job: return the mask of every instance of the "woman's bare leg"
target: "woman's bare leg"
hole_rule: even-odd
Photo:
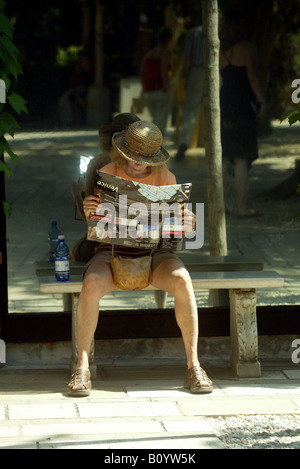
[[[197,355],[198,335],[198,318],[197,307],[191,280],[188,272],[179,259],[169,259],[160,263],[153,273],[152,285],[175,296],[175,316],[181,331],[185,348],[187,361],[187,368],[184,380],[184,387],[189,389],[193,393],[211,392],[213,387],[211,382],[204,371],[200,366]],[[116,290],[112,277],[110,264],[102,261],[94,261],[89,267],[85,275],[77,311],[77,322],[76,326],[77,334],[78,360],[75,374],[73,375],[69,384],[69,395],[76,396],[89,396],[91,387],[89,368],[89,355],[91,344],[97,324],[99,311],[99,301],[106,294]]]
[[[189,274],[179,259],[167,259],[159,264],[159,265],[154,271],[152,285],[173,295],[175,299],[175,314],[177,323],[181,331],[186,353],[188,368],[199,365],[197,352],[198,338],[198,315],[196,302],[191,280]]]
[[[89,367],[89,354],[91,345],[97,325],[99,313],[99,300],[106,294],[116,290],[116,288],[113,282],[110,264],[108,262],[95,260],[88,268],[83,281],[83,285],[78,304],[76,320],[77,345],[78,351],[78,357],[77,368],[88,369]]]
[[[237,197],[237,211],[238,215],[242,215],[247,213],[250,211],[248,207],[248,194],[249,190],[248,171],[248,160],[240,158],[235,158],[235,172],[234,170],[235,185]]]

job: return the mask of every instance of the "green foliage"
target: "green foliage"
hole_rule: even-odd
[[[5,137],[6,133],[14,138],[15,129],[19,127],[14,115],[15,113],[19,115],[22,111],[27,113],[26,104],[25,100],[19,95],[12,90],[13,83],[18,77],[23,72],[19,60],[20,53],[13,42],[13,28],[9,20],[5,15],[3,11],[5,6],[4,0],[0,0],[0,79],[5,82],[6,90],[6,102],[0,104],[0,155],[7,155],[13,161],[18,161],[18,156],[12,150]],[[0,171],[4,171],[8,179],[12,174],[12,170],[7,161],[0,159]],[[10,215],[11,211],[11,205],[5,201],[1,201],[6,214]]]
[[[82,46],[74,45],[72,45],[66,48],[58,47],[56,59],[56,63],[60,66],[63,67],[73,65],[77,63],[80,50],[82,49]]]
[[[290,126],[294,124],[298,121],[300,121],[300,106],[299,108],[289,112],[282,117],[281,122],[286,119],[288,119],[289,123]]]
[[[290,126],[294,124],[299,121],[300,123],[300,107],[297,108],[297,109],[290,112],[283,116],[283,117],[281,120],[281,122],[286,119],[288,119]],[[300,196],[300,184],[299,182],[297,189],[297,192]]]

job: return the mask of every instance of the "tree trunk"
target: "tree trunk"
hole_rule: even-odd
[[[95,67],[94,84],[89,87],[87,101],[87,115],[86,122],[89,127],[98,127],[103,124],[106,124],[110,119],[110,104],[109,89],[104,84],[103,38],[103,3],[99,0],[95,0],[95,21],[94,25],[95,29],[95,41],[94,45],[95,57]]]
[[[90,45],[91,27],[91,15],[90,0],[82,0],[82,42],[83,50],[87,50]]]
[[[103,84],[103,6],[100,0],[96,0],[95,3],[95,85],[100,86]]]
[[[217,0],[202,0],[203,34],[204,60],[204,93],[205,135],[206,171],[208,210],[210,255],[223,256],[227,255],[227,245],[226,226],[223,185],[220,122],[219,78],[219,49],[218,26],[218,4]]]

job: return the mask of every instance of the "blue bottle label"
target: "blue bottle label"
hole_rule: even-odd
[[[69,270],[69,260],[55,260],[55,271],[58,272],[68,272]]]

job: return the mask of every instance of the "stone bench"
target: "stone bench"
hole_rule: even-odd
[[[256,288],[278,288],[284,286],[284,279],[275,272],[259,270],[245,271],[219,271],[190,271],[194,290],[225,290],[229,291],[230,313],[230,329],[232,353],[231,358],[231,364],[236,374],[241,377],[261,377],[261,372],[260,364],[258,360],[258,342],[256,308]],[[39,276],[39,289],[41,293],[54,294],[71,294],[72,302],[72,351],[71,368],[74,369],[77,361],[76,328],[76,313],[78,301],[82,286],[82,276],[71,272],[70,281],[62,283],[56,282],[54,275],[48,276]],[[94,362],[94,344],[92,344],[90,356],[90,366],[92,375],[95,376],[96,370]],[[159,291],[151,285],[144,290]],[[157,303],[162,303],[160,298]]]
[[[259,259],[249,258],[242,256],[210,256],[200,255],[191,250],[179,251],[176,253],[183,262],[188,271],[191,272],[246,271],[258,271],[263,270],[263,262]],[[54,265],[47,261],[37,261],[32,264],[36,277],[55,276]],[[157,308],[166,308],[167,293],[162,291],[155,290],[154,295]],[[81,275],[86,265],[84,262],[72,261],[70,264],[70,275]],[[63,311],[71,311],[72,307],[71,293],[62,293],[63,303]],[[221,301],[223,306],[229,304],[228,296],[222,292],[219,297],[214,296],[212,300],[213,305],[216,306],[215,301]]]

